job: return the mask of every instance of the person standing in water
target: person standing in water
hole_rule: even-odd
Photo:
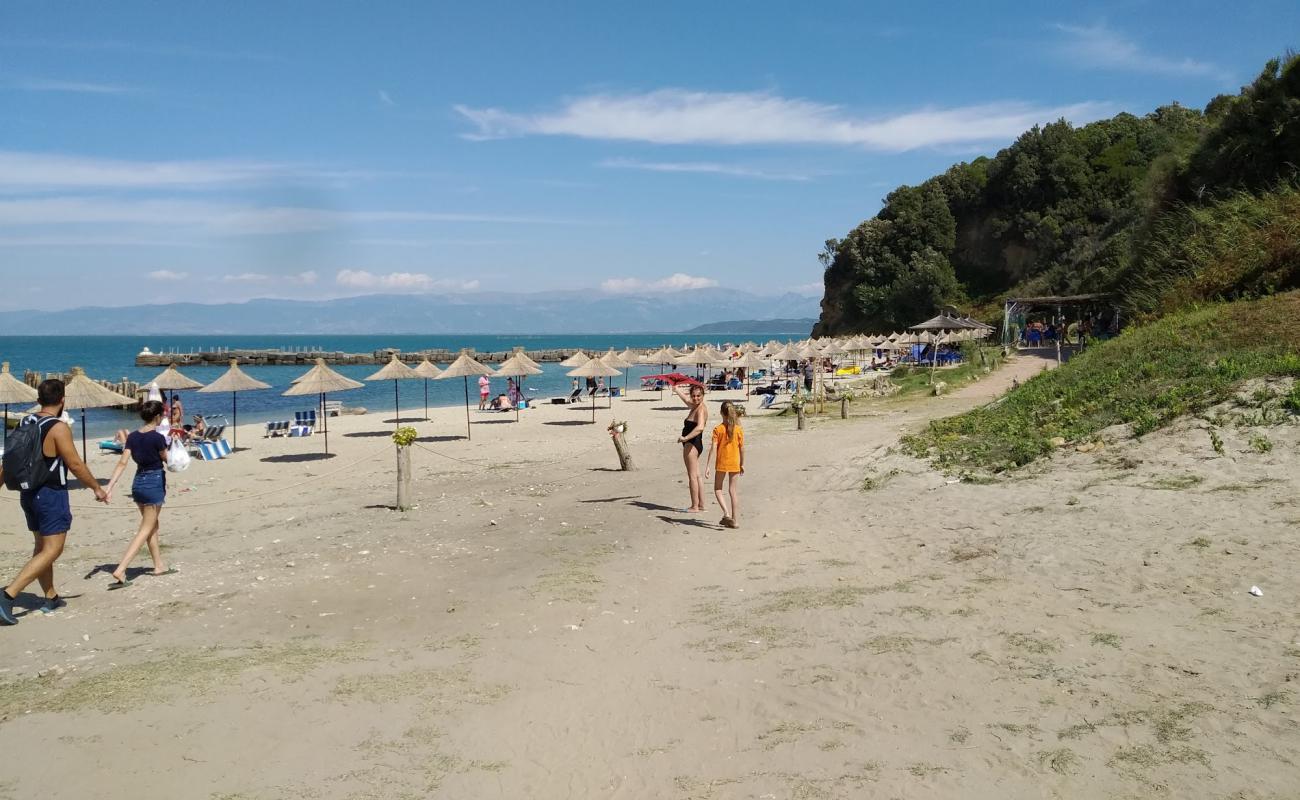
[[[147,401],[141,405],[140,415],[145,426],[127,436],[122,454],[107,487],[110,495],[125,471],[129,459],[136,462],[136,473],[132,486],[132,495],[141,515],[141,521],[138,530],[112,575],[115,580],[108,588],[112,591],[132,585],[125,572],[141,547],[147,545],[153,561],[153,572],[145,573],[155,577],[172,574],[177,570],[167,568],[163,562],[159,540],[160,513],[166,497],[166,480],[164,466],[167,457],[168,439],[157,430],[163,420],[164,408],[158,401]]]
[[[703,500],[699,461],[703,448],[703,433],[707,426],[708,416],[707,408],[704,402],[704,388],[697,383],[690,385],[689,392],[684,391],[681,384],[673,385],[673,391],[690,409],[683,425],[682,434],[677,438],[682,447],[683,460],[686,470],[691,504],[684,512],[691,513],[701,513],[705,510]]]
[[[721,406],[722,424],[714,427],[704,474],[705,480],[709,478],[709,464],[713,459],[716,450],[715,474],[713,487],[716,500],[724,512],[719,524],[729,528],[738,528],[738,485],[740,476],[744,474],[744,436],[742,427],[739,423],[740,408],[731,401],[724,401]],[[728,481],[727,496],[723,492],[724,478]]]

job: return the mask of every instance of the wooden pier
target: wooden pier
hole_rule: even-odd
[[[330,365],[382,365],[388,363],[394,353],[405,363],[416,364],[425,358],[436,364],[447,364],[459,357],[459,351],[436,349],[408,353],[389,348],[381,349],[368,353],[350,353],[303,348],[291,350],[269,349],[222,349],[207,351],[154,353],[146,350],[136,355],[135,366],[164,368],[173,364],[179,367],[196,366],[227,366],[233,358],[241,366],[293,366],[310,367],[318,357]],[[576,349],[553,349],[525,352],[528,357],[540,363],[557,363],[572,356]],[[470,350],[471,356],[483,363],[501,363],[513,356],[515,351],[477,352]]]

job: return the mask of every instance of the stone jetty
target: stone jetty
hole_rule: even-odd
[[[459,351],[435,349],[406,353],[389,347],[368,353],[350,353],[307,348],[299,350],[261,349],[220,349],[208,351],[154,353],[146,348],[136,356],[135,366],[164,368],[173,364],[179,367],[194,366],[226,366],[232,358],[242,366],[299,366],[310,367],[318,357],[330,365],[380,365],[388,363],[395,352],[404,363],[415,364],[427,357],[432,363],[449,363],[459,356]],[[557,363],[573,355],[576,349],[551,349],[536,351],[525,351],[528,357],[540,363]],[[471,356],[483,363],[501,363],[511,357],[516,351],[478,352],[470,350]]]

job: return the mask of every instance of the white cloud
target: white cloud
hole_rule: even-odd
[[[318,281],[319,277],[317,272],[311,270],[294,274],[286,275],[274,275],[262,273],[248,272],[223,275],[221,281],[228,283],[265,283],[269,282],[284,283],[299,285],[312,285]]]
[[[381,103],[386,106],[392,107],[397,105],[392,99],[388,92],[384,90],[378,90],[378,97]]]
[[[45,92],[112,95],[138,93],[138,89],[134,87],[119,85],[90,82],[32,78],[15,80],[8,83],[10,87],[23,91],[32,92]]]
[[[305,285],[311,285],[317,283],[319,276],[316,271],[309,270],[290,277],[293,282]]]
[[[561,135],[595,139],[639,141],[660,144],[719,144],[723,145],[800,144],[848,145],[893,152],[946,145],[1008,141],[1034,125],[1064,118],[1080,123],[1106,116],[1111,110],[1107,104],[1089,102],[1041,107],[1019,102],[1001,102],[950,108],[928,108],[875,118],[852,115],[839,106],[761,92],[729,93],[664,89],[638,94],[595,94],[569,100],[557,111],[525,115],[492,108],[477,109],[459,105],[454,108],[478,129],[465,138],[488,139],[527,135]]]
[[[720,283],[712,278],[692,276],[682,273],[675,273],[659,280],[647,281],[637,278],[616,278],[605,280],[601,285],[602,291],[613,294],[670,292],[717,287]]]
[[[806,181],[810,179],[808,175],[792,173],[775,173],[744,166],[711,162],[646,162],[632,159],[612,158],[599,162],[599,166],[607,168],[632,169],[657,172],[674,173],[700,173],[783,181]]]
[[[188,278],[188,273],[163,269],[149,272],[147,277],[153,280],[162,281],[179,281]]]
[[[258,273],[247,272],[236,274],[228,274],[223,276],[222,280],[226,282],[239,283],[256,283],[265,282],[271,280],[271,276],[266,274]]]
[[[340,270],[336,276],[336,281],[339,285],[351,288],[368,289],[379,289],[392,291],[421,292],[441,291],[448,292],[468,292],[478,290],[480,283],[476,280],[435,279],[425,273],[393,272],[385,274],[378,274],[363,270]]]
[[[1226,81],[1231,77],[1224,69],[1213,63],[1186,58],[1169,58],[1144,51],[1137,43],[1104,25],[1084,26],[1058,24],[1053,27],[1063,34],[1063,41],[1053,46],[1053,52],[1068,61],[1083,66],[1171,76],[1198,77],[1209,77]]]
[[[564,220],[503,215],[412,211],[341,211],[330,209],[294,207],[268,207],[179,200],[125,200],[117,198],[63,196],[59,197],[0,200],[0,226],[35,226],[65,224],[132,224],[165,226],[173,231],[179,226],[191,226],[226,235],[291,233],[333,229],[355,224],[397,222],[495,223],[504,224],[574,224]]]
[[[321,170],[303,166],[257,162],[216,160],[174,161],[139,161],[85,157],[72,155],[0,150],[0,190],[43,190],[69,188],[139,189],[144,188],[218,188],[229,185],[261,182],[330,181],[369,177],[370,173],[341,170]]]

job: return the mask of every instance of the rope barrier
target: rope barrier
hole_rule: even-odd
[[[315,481],[324,479],[340,473],[379,456],[387,448],[385,447],[370,454],[330,472],[314,476],[298,482],[263,492],[218,500],[173,505],[167,504],[168,509],[182,510],[251,500],[273,495],[306,485]],[[121,513],[135,513],[137,509],[124,507],[119,508],[102,504],[88,505],[70,505],[71,509],[82,511],[107,511]],[[18,503],[20,499],[8,494],[0,495],[8,502]]]
[[[174,510],[184,510],[247,501],[279,494],[344,472],[381,455],[389,450],[388,445],[383,445],[372,453],[329,472],[318,475],[284,486],[258,493],[195,503],[169,504],[165,507]],[[472,466],[482,470],[492,469],[493,464],[451,456],[413,441],[413,446],[438,457]],[[79,511],[105,511],[115,513],[135,513],[137,509],[126,507],[116,507],[103,504],[86,505],[70,504],[71,509]],[[546,461],[526,461],[523,465],[541,467],[568,462],[585,455],[597,448],[590,448],[573,456]],[[7,494],[0,494],[0,498],[13,503],[21,502],[18,497]],[[579,470],[572,475],[579,475],[586,470]],[[551,478],[551,482],[566,476]]]

